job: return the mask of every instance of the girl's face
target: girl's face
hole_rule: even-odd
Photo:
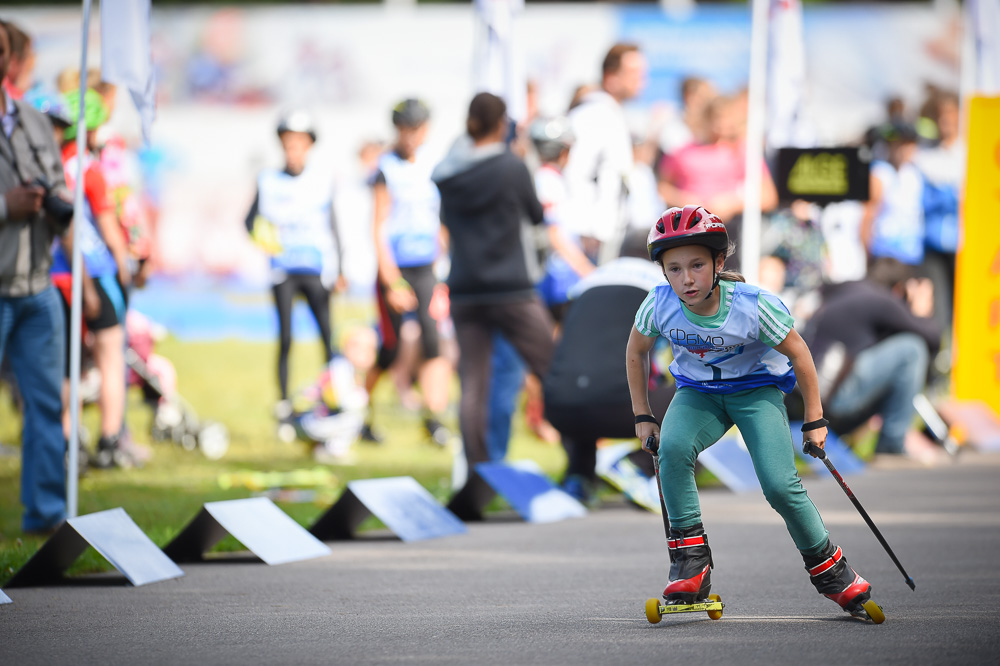
[[[713,314],[718,308],[718,291],[712,291],[715,275],[720,271],[725,260],[721,253],[718,257],[714,268],[711,251],[706,247],[701,245],[686,245],[667,250],[661,255],[660,260],[664,275],[673,290],[691,311],[697,314]],[[711,299],[705,301],[711,291]]]

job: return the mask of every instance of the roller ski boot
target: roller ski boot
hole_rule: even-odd
[[[885,617],[881,608],[871,597],[872,586],[851,568],[842,552],[841,548],[828,542],[822,552],[815,556],[808,557],[804,556],[805,566],[817,591],[835,602],[846,612],[857,618],[870,621],[876,624],[882,623]]]
[[[719,595],[710,593],[712,561],[711,553],[702,523],[684,530],[670,529],[670,537],[667,542],[670,561],[669,582],[662,594],[663,601],[653,598],[647,600],[645,609],[647,618],[651,623],[658,623],[664,614],[702,611],[706,611],[712,620],[721,619],[724,606]]]

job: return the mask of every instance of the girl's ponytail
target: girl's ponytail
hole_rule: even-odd
[[[718,273],[718,279],[733,282],[746,282],[745,277],[740,272],[732,270],[723,270]]]
[[[718,280],[726,280],[732,282],[746,282],[745,277],[740,272],[733,270],[723,270],[718,272],[717,277]],[[730,242],[729,246],[725,254],[727,258],[734,255],[736,251],[735,243]],[[717,253],[713,252],[713,262],[716,261]]]

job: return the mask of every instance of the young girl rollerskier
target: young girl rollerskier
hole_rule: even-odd
[[[730,246],[726,228],[718,217],[697,205],[666,210],[647,236],[649,257],[661,267],[668,283],[654,287],[640,307],[627,345],[626,362],[637,435],[644,444],[652,436],[656,440],[662,491],[670,523],[668,545],[671,567],[663,596],[667,603],[689,604],[709,597],[712,557],[701,517],[694,472],[697,455],[720,439],[733,424],[741,430],[767,502],[782,516],[816,589],[852,614],[864,616],[863,605],[870,599],[871,585],[850,567],[840,548],[831,543],[821,516],[803,488],[795,468],[793,444],[782,397],[798,380],[805,402],[804,438],[823,448],[827,435],[814,364],[809,349],[792,326],[793,319],[779,299],[765,290],[747,285],[739,274],[722,270]],[[675,359],[670,367],[678,389],[668,408],[660,429],[648,402],[649,352],[659,335],[669,339]]]

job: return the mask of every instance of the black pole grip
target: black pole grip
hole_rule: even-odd
[[[652,454],[656,454],[658,451],[658,442],[656,439],[655,435],[650,435],[646,441],[646,448],[650,450]]]
[[[824,449],[817,446],[812,442],[806,439],[803,446],[803,453],[807,455],[813,455],[821,460],[826,460],[826,453]]]

